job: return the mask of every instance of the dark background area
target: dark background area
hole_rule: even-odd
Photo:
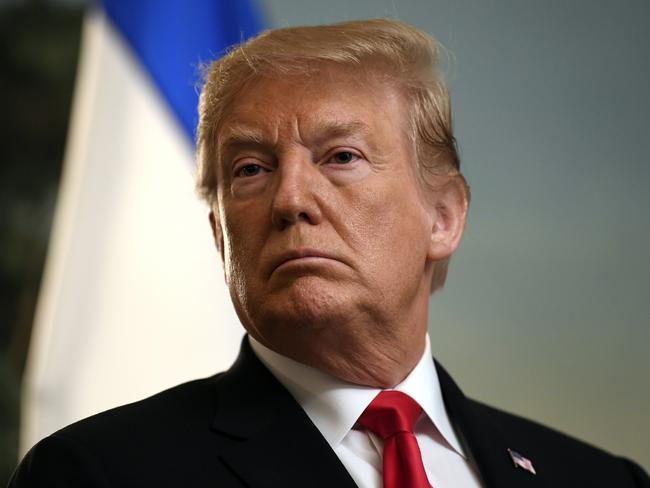
[[[0,122],[0,387],[0,487],[5,485],[16,464],[18,439],[20,380],[24,367],[49,235],[64,151],[79,43],[83,11],[82,7],[34,1],[0,4],[0,106],[3,112]]]

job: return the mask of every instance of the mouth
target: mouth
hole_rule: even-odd
[[[285,252],[278,256],[273,262],[271,274],[281,268],[286,268],[291,266],[312,265],[316,265],[325,261],[339,261],[335,256],[315,249],[307,248],[300,248]]]

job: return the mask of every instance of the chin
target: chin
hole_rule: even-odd
[[[309,328],[316,329],[328,327],[332,324],[344,321],[346,317],[350,317],[352,304],[351,294],[346,294],[339,283],[328,281],[313,277],[308,277],[296,280],[289,285],[268,296],[260,310],[259,319],[264,322],[269,321],[273,323],[284,323],[295,329]]]

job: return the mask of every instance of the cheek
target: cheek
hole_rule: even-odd
[[[240,289],[246,285],[247,269],[252,265],[255,258],[259,253],[255,251],[255,244],[252,238],[252,234],[246,226],[241,223],[245,221],[234,219],[230,221],[226,221],[224,228],[224,266],[227,280],[233,286]]]
[[[356,200],[348,217],[348,227],[352,236],[351,243],[376,269],[389,269],[391,263],[405,256],[409,258],[404,264],[414,263],[409,268],[408,273],[424,262],[430,234],[428,217],[418,195],[411,193],[405,193],[399,189],[389,189],[392,191],[382,191],[368,189]]]
[[[404,188],[400,185],[390,186],[382,188],[370,188],[363,192],[355,205],[357,221],[355,225],[361,228],[366,227],[365,232],[367,238],[373,237],[393,243],[411,245],[415,244],[414,239],[421,239],[428,235],[429,219],[419,195],[413,187]]]

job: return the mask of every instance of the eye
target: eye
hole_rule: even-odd
[[[256,175],[260,173],[262,169],[259,165],[255,164],[247,164],[236,171],[235,175],[239,177],[251,177]]]
[[[349,151],[340,151],[333,155],[332,160],[334,163],[342,165],[348,164],[352,162],[358,158],[357,155]]]

